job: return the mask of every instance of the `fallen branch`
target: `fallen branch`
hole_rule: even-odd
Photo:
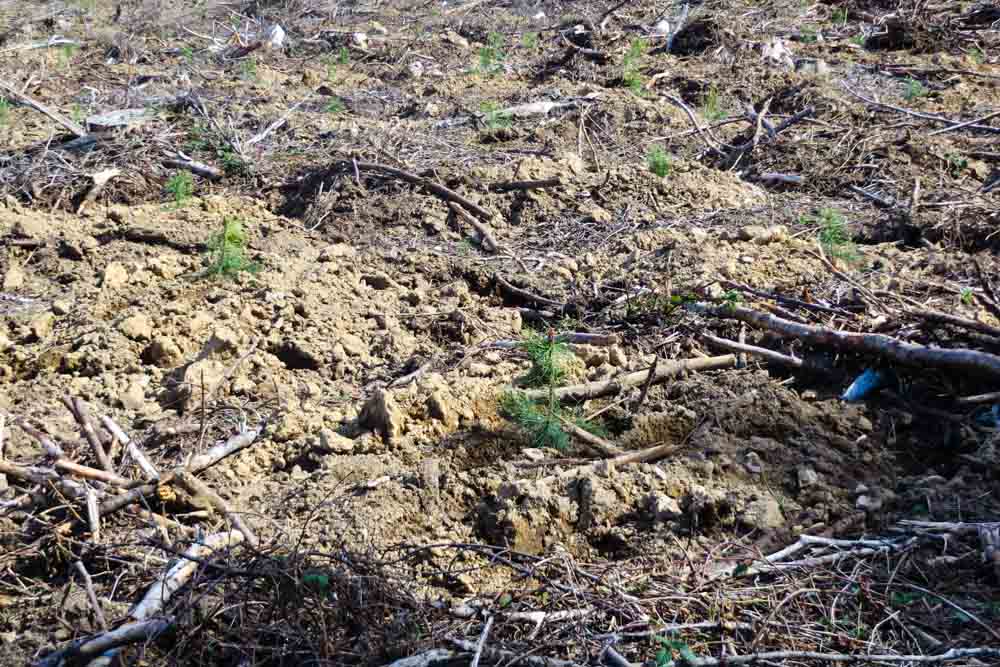
[[[500,251],[500,247],[497,241],[493,238],[492,233],[485,225],[477,220],[463,208],[454,203],[449,202],[448,207],[456,216],[468,222],[479,235],[481,244],[490,252],[495,254]]]
[[[499,275],[495,275],[495,279],[499,287],[504,291],[511,295],[516,296],[525,301],[553,307],[561,310],[565,308],[566,304],[534,294],[511,284]]]
[[[184,169],[203,177],[214,181],[222,179],[224,175],[222,171],[210,165],[195,161],[181,154],[175,159],[168,159],[164,160],[164,165],[168,167],[179,169]]]
[[[905,342],[883,334],[861,333],[839,331],[826,327],[801,324],[741,307],[698,304],[690,304],[688,308],[717,317],[742,321],[770,330],[781,336],[795,338],[807,344],[828,346],[839,350],[876,355],[903,365],[921,367],[944,368],[951,370],[1000,377],[1000,356],[967,349],[939,349]]]
[[[259,540],[243,519],[240,514],[232,510],[226,502],[208,486],[187,472],[178,472],[175,477],[175,481],[191,494],[205,499],[217,510],[228,518],[232,526],[242,533],[248,543],[255,547],[259,545]]]
[[[481,654],[492,662],[509,662],[509,664],[525,664],[534,667],[584,667],[578,663],[558,659],[513,652],[501,649],[484,649]],[[473,654],[476,650],[476,643],[467,640],[451,639],[449,641],[457,647]]]
[[[83,659],[101,655],[110,650],[120,646],[147,641],[155,638],[169,629],[173,624],[172,620],[157,618],[138,622],[125,624],[111,631],[92,637],[84,638],[73,642],[70,646],[56,651],[35,663],[36,667],[57,667],[64,664],[72,658]]]
[[[731,655],[718,658],[709,657],[690,659],[682,659],[682,664],[692,667],[718,667],[779,660],[804,659],[832,662],[879,662],[902,663],[940,663],[974,657],[1000,657],[1000,648],[956,648],[937,655],[895,655],[826,653],[809,651],[777,651],[743,655]]]
[[[48,117],[77,136],[82,138],[87,136],[88,132],[78,124],[52,109],[22,93],[6,82],[0,81],[0,90],[4,91],[6,96],[15,102],[32,108]]]
[[[447,201],[459,204],[477,216],[487,221],[493,218],[493,214],[461,195],[441,185],[406,171],[385,165],[356,161],[340,161],[336,164],[340,168],[352,167],[364,171],[380,171],[420,187]]]
[[[562,401],[574,401],[578,402],[617,394],[626,389],[644,384],[650,375],[648,369],[645,369],[608,380],[564,387],[554,389],[555,398]],[[659,365],[651,380],[651,384],[658,384],[689,371],[706,371],[732,367],[736,365],[736,356],[731,354],[722,356],[671,361]],[[549,396],[549,388],[524,391],[526,397],[536,400]]]
[[[844,82],[843,86],[848,93],[870,105],[880,108],[939,123],[943,123],[953,126],[963,123],[949,118],[916,111],[879,102],[873,99],[867,98],[853,90]],[[962,126],[973,129],[993,133],[1000,133],[1000,127],[975,124]]]
[[[502,182],[491,185],[490,189],[496,192],[505,192],[521,190],[529,190],[559,187],[563,184],[559,177],[548,178],[548,179]]]

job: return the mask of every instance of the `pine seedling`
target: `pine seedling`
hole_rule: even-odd
[[[831,208],[824,208],[819,211],[818,219],[813,220],[819,225],[819,242],[825,252],[834,257],[850,262],[857,260],[857,252],[845,220],[841,213]]]
[[[173,198],[175,207],[179,208],[183,206],[188,198],[192,195],[194,187],[192,176],[186,172],[179,172],[170,178],[167,182],[165,189]]]
[[[904,92],[904,98],[908,101],[912,101],[925,96],[929,93],[927,89],[920,81],[909,77],[906,84],[906,88]]]
[[[343,102],[338,98],[332,98],[326,106],[326,112],[332,115],[337,115],[345,111],[345,106]]]
[[[644,40],[640,38],[633,41],[630,46],[623,59],[622,81],[625,86],[638,96],[643,96],[645,83],[644,78],[638,70],[638,62],[646,51],[648,47],[648,43]]]
[[[563,451],[569,447],[569,436],[563,427],[563,423],[571,423],[590,432],[599,433],[600,429],[576,415],[563,410],[554,390],[566,379],[566,363],[570,353],[565,343],[557,337],[554,330],[550,330],[545,336],[533,333],[526,336],[521,345],[531,362],[531,368],[522,381],[526,386],[547,388],[547,396],[541,400],[534,400],[517,391],[508,391],[501,397],[501,409],[507,418],[525,430],[529,435],[532,445],[536,447],[552,447]]]
[[[722,108],[722,103],[718,89],[713,84],[706,93],[702,110],[702,114],[708,121],[712,122],[724,119],[727,115],[726,111]]]
[[[246,258],[245,249],[247,238],[243,225],[237,218],[224,218],[222,229],[211,237],[208,242],[210,264],[205,274],[217,277],[233,278],[242,272],[256,273],[260,268]]]
[[[477,69],[479,73],[492,76],[502,71],[504,66],[503,63],[507,55],[503,52],[503,37],[499,33],[491,32],[488,36],[486,45],[480,48],[478,52],[478,58],[479,60]]]
[[[662,178],[668,175],[671,169],[671,157],[666,153],[662,147],[654,146],[650,151],[647,157],[647,164],[651,172]]]

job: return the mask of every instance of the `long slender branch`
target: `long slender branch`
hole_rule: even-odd
[[[968,349],[939,349],[905,342],[883,334],[861,333],[839,331],[826,327],[801,324],[763,313],[740,307],[699,304],[689,304],[689,308],[717,317],[743,321],[773,331],[781,336],[795,338],[813,345],[823,345],[842,350],[877,355],[898,363],[910,366],[947,368],[951,370],[1000,377],[1000,356]]]

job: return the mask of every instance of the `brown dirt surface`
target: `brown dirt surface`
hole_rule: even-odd
[[[119,423],[160,471],[173,470],[241,431],[264,429],[253,443],[198,475],[261,539],[199,562],[196,574],[159,612],[170,629],[115,651],[113,665],[385,665],[415,655],[398,667],[469,661],[482,636],[481,664],[705,665],[696,659],[778,651],[927,656],[1000,645],[1000,527],[1000,400],[962,401],[1000,389],[998,376],[909,366],[850,349],[792,339],[726,317],[726,303],[811,325],[886,335],[916,345],[1000,356],[1000,217],[998,11],[987,4],[886,0],[631,2],[216,0],[0,2],[0,463],[19,468],[0,477],[0,664],[36,664],[68,644],[134,620],[132,607],[200,534],[227,530],[233,519],[213,499],[167,479],[127,510],[103,516],[99,540],[87,526],[85,494],[112,499],[123,485],[50,472],[59,463],[28,431],[37,427],[77,464],[102,467],[65,398]],[[675,360],[724,354],[706,334],[796,356],[806,365],[795,370],[752,355],[721,371],[692,372],[570,406],[621,454],[660,448],[649,461],[610,461],[579,435],[537,446],[505,402],[526,381],[531,333],[611,336],[567,345],[562,385],[612,380]],[[842,401],[842,392],[869,366],[886,372],[889,385],[860,401]],[[115,470],[133,487],[143,482],[133,454],[101,430]],[[764,558],[804,536],[869,542],[803,543],[797,567],[768,566]],[[1000,665],[1000,655],[985,653],[949,664]],[[827,664],[794,654],[760,664]],[[77,562],[92,576],[95,602],[84,593]],[[546,180],[543,188],[509,189],[509,182]],[[532,627],[518,612],[553,614]],[[287,35],[280,47],[267,44],[274,25]],[[84,650],[61,664],[94,664]],[[120,126],[108,114],[133,109]],[[958,525],[913,527],[907,520]]]

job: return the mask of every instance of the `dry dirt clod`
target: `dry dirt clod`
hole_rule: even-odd
[[[396,441],[402,434],[406,417],[396,403],[390,390],[377,389],[364,405],[358,419],[359,424],[379,433],[389,443]]]

